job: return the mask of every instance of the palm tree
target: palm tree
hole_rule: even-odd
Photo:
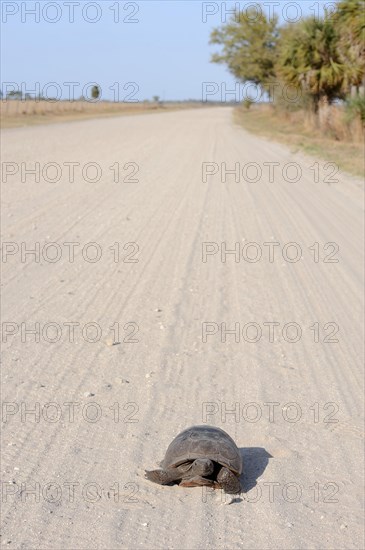
[[[338,3],[334,18],[334,22],[339,33],[339,40],[338,47],[341,59],[346,66],[345,76],[347,89],[349,92],[353,86],[359,91],[359,85],[364,84],[365,72],[365,0],[342,0]]]
[[[333,23],[328,17],[321,20],[311,17],[303,20],[300,24],[285,28],[282,33],[278,66],[278,75],[286,82],[298,87],[310,101],[314,113],[318,113],[320,106],[330,104],[336,99],[344,97],[345,65],[340,57],[337,46],[339,36]]]

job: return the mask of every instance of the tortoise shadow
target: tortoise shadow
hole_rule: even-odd
[[[269,458],[273,458],[263,447],[249,447],[247,448],[240,448],[239,450],[243,459],[243,473],[240,477],[242,492],[246,493],[257,485],[257,480],[264,472],[269,462]]]

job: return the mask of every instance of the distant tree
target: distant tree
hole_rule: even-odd
[[[92,87],[91,94],[92,98],[96,100],[97,99],[100,97],[100,90],[99,86],[96,85]]]
[[[251,98],[247,97],[242,101],[243,105],[246,110],[249,110],[254,102]]]
[[[231,20],[220,28],[214,29],[211,34],[210,43],[222,46],[222,51],[212,55],[212,62],[225,64],[233,75],[243,83],[251,82],[267,90],[270,88],[266,86],[275,80],[275,67],[277,55],[277,44],[279,36],[278,25],[278,18],[275,16],[270,19],[262,12],[259,16],[254,9],[248,9],[243,13],[232,16]]]
[[[155,103],[158,103],[160,99],[160,96],[156,95],[154,96],[152,97],[154,98],[152,98]]]
[[[17,90],[12,90],[7,94],[7,98],[9,99],[20,100],[23,98],[23,95],[21,91]]]

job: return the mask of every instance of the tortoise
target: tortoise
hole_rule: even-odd
[[[241,489],[239,477],[243,470],[243,462],[240,452],[233,439],[222,429],[206,425],[201,426],[193,426],[179,433],[170,444],[166,452],[165,457],[161,463],[161,469],[149,471],[145,470],[146,478],[153,482],[164,485],[178,482],[183,487],[209,486],[215,489],[221,488],[228,493],[238,493]]]

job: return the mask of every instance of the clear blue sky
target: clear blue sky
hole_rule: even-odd
[[[202,82],[226,83],[227,88],[234,88],[235,79],[221,66],[210,63],[211,54],[217,48],[209,45],[209,37],[212,29],[221,25],[224,17],[224,6],[228,9],[238,2],[202,2],[198,0],[146,0],[133,2],[110,0],[94,2],[80,0],[72,2],[64,0],[52,1],[11,1],[1,0],[2,14],[2,67],[1,82],[25,82],[28,89],[33,90],[39,81],[40,91],[49,82],[58,82],[63,98],[70,96],[69,87],[63,82],[76,82],[74,96],[79,97],[85,84],[96,81],[101,87],[103,99],[113,99],[114,93],[109,87],[119,88],[119,98],[124,100],[128,94],[141,101],[154,95],[173,100],[202,99]],[[310,14],[310,6],[323,5],[323,1],[308,0],[295,2],[303,15]],[[275,8],[281,17],[284,7],[289,18],[295,18],[296,12],[287,4],[296,4],[277,0]],[[26,11],[31,9],[39,11],[40,22],[35,22],[35,16]],[[202,21],[204,11],[218,11],[206,17],[206,22]],[[48,97],[59,94],[55,89],[48,88]],[[250,2],[239,3],[241,10],[246,9]],[[123,90],[123,86],[130,82],[137,83]],[[74,23],[69,21],[74,8]],[[123,19],[138,21],[129,23]],[[119,23],[117,10],[119,5]],[[210,99],[219,99],[218,95]]]

